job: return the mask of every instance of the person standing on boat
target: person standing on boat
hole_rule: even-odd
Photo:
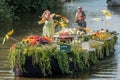
[[[78,23],[79,27],[81,28],[85,28],[86,26],[86,20],[85,22],[86,15],[82,9],[82,8],[83,7],[79,6],[75,16],[75,22]]]
[[[38,22],[39,24],[44,23],[43,32],[42,31],[43,36],[47,37],[52,39],[55,32],[54,23],[54,19],[53,21],[54,14],[50,14],[52,13],[48,10],[45,10],[43,14],[42,15],[42,20]]]

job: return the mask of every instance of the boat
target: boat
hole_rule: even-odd
[[[9,58],[10,62],[16,77],[49,77],[57,75],[69,75],[78,73],[81,71],[88,69],[88,68],[97,64],[102,60],[110,56],[114,53],[114,49],[115,50],[113,45],[115,45],[117,40],[116,32],[110,32],[107,30],[103,30],[103,29],[98,32],[99,31],[94,32],[91,34],[82,33],[78,31],[78,33],[75,28],[74,30],[72,27],[72,30],[64,30],[67,31],[74,31],[68,34],[66,33],[68,32],[63,33],[64,31],[57,32],[55,35],[55,42],[51,42],[49,38],[38,36],[40,35],[33,35],[23,39],[21,42],[15,44],[14,43],[10,49],[9,54]],[[87,29],[86,29],[87,31],[89,30]]]

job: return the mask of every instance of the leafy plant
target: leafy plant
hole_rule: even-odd
[[[11,23],[12,22],[12,18],[14,14],[12,11],[11,7],[9,7],[5,0],[0,0],[0,21],[3,22],[7,22]]]
[[[53,57],[57,60],[59,67],[61,70],[63,74],[67,74],[71,73],[70,67],[69,64],[71,62],[75,63],[74,64],[74,66],[78,67],[78,70],[82,70],[86,69],[91,66],[97,63],[103,58],[107,56],[111,55],[111,53],[114,49],[113,45],[114,45],[116,41],[114,36],[109,39],[109,41],[105,40],[103,41],[105,42],[95,41],[96,40],[90,41],[90,45],[91,47],[96,49],[96,51],[90,52],[86,50],[82,49],[82,46],[81,48],[80,44],[71,45],[72,50],[71,51],[73,52],[68,53],[61,51],[60,50],[57,46],[59,44],[53,43],[45,45],[36,44],[33,46],[26,42],[21,42],[16,44],[16,46],[14,50],[10,50],[9,55],[9,57],[11,64],[12,69],[16,64],[17,64],[20,70],[24,72],[27,71],[24,68],[24,67],[26,60],[27,57],[32,57],[32,65],[38,64],[41,69],[43,74],[45,75],[48,74],[52,74],[51,69],[52,69],[51,64],[51,57]]]
[[[35,12],[42,11],[46,9],[50,9],[50,10],[54,9],[54,7],[59,5],[60,4],[60,0],[55,1],[57,0],[33,0],[35,1],[31,0],[13,0],[15,1],[11,0],[6,0],[6,2],[10,5],[8,6],[13,6],[14,12],[17,13],[26,13]]]

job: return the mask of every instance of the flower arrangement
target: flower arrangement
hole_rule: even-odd
[[[38,43],[45,44],[47,44],[51,42],[52,40],[53,39],[43,36],[33,35],[31,36],[26,37],[28,38],[23,38],[22,42],[27,42],[32,46],[33,46]]]
[[[55,33],[55,35],[63,36],[67,36],[80,35],[81,35],[85,33],[81,31],[77,28],[65,28],[60,31]]]
[[[100,29],[102,30],[94,31],[93,31],[92,35],[92,39],[99,40],[104,40],[108,39],[112,36],[111,32],[108,31],[108,30]]]

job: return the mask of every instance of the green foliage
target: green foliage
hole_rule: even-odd
[[[28,56],[32,56],[32,62],[33,66],[35,64],[39,64],[39,65],[41,69],[43,74],[46,75],[46,71],[51,74],[51,68],[50,61],[52,56],[58,60],[59,66],[63,73],[68,73],[66,74],[70,73],[69,66],[68,58],[67,54],[58,50],[55,45],[47,45],[43,46],[39,45],[41,46],[36,46],[36,45],[33,47],[31,46],[27,43],[19,43],[15,45],[17,46],[16,47],[15,50],[11,51],[10,50],[9,57],[11,63],[11,67],[15,67],[14,66],[16,63],[16,61],[21,71],[25,71],[24,68],[21,67],[25,64],[26,58]]]
[[[75,45],[73,47],[72,45],[73,56],[75,57],[73,57],[75,65],[78,65],[79,70],[83,70],[85,67],[84,61],[86,60],[83,60],[83,55],[84,53],[82,52],[85,52],[83,49]],[[88,57],[87,56],[87,58],[88,58]]]
[[[109,39],[105,41],[104,42],[104,47],[106,51],[104,52],[106,56],[110,56],[111,55],[109,54],[114,52],[114,46],[116,42],[117,39],[116,36],[112,36],[111,39]]]
[[[22,65],[26,64],[25,63],[26,58],[25,60],[26,56],[26,55],[30,55],[30,53],[26,51],[26,48],[30,47],[30,45],[26,43],[22,44],[24,43],[17,43],[15,49],[16,50],[10,50],[9,53],[10,51],[9,58],[11,63],[11,67],[14,67],[15,63],[17,62],[18,65],[21,70],[23,70],[22,67]],[[17,53],[17,54],[16,55],[16,53]]]
[[[15,13],[22,13],[27,12],[27,13],[31,12],[42,11],[46,9],[51,9],[49,10],[54,9],[55,6],[58,6],[58,3],[60,3],[60,0],[13,0],[15,1],[11,0],[7,0],[8,4],[11,6],[13,6]]]
[[[88,41],[92,38],[91,37],[90,35],[86,35],[84,36],[83,37],[83,41]]]
[[[98,59],[102,59],[104,57],[103,50],[103,44],[105,43],[98,41],[91,41],[90,44],[91,47],[96,49],[96,54],[98,58]]]
[[[11,7],[9,7],[5,0],[0,0],[0,22],[7,22],[11,23],[12,22],[12,18],[14,14],[13,13]]]
[[[97,57],[97,53],[95,52],[91,52],[90,51],[89,56],[90,65],[96,64],[100,61],[98,59],[100,58]]]
[[[12,28],[17,26],[13,26],[11,25],[15,25],[11,22],[20,20],[22,14],[23,17],[23,13],[25,16],[25,13],[33,13],[38,12],[40,16],[42,14],[44,10],[49,9],[50,11],[54,11],[54,8],[56,8],[61,4],[60,1],[61,0],[0,0],[0,33],[1,31],[0,36],[2,35],[3,36]]]
[[[86,69],[91,66],[99,62],[100,60],[101,59],[105,57],[110,55],[111,53],[112,51],[113,53],[114,48],[113,46],[115,43],[116,42],[115,37],[111,37],[108,42],[108,40],[107,40],[103,42],[97,41],[90,41],[90,43],[91,47],[96,49],[96,51],[90,52],[86,50],[83,50],[81,46],[76,44],[77,45],[71,45],[72,50],[71,51],[73,52],[67,53],[66,53],[62,51],[61,52],[57,46],[57,44],[52,44],[44,45],[36,44],[35,46],[31,46],[27,43],[17,43],[15,48],[14,50],[10,50],[9,57],[11,63],[11,67],[15,67],[13,66],[17,63],[19,67],[22,71],[25,71],[24,67],[23,67],[26,61],[26,57],[32,57],[32,63],[33,65],[38,64],[39,64],[39,65],[41,69],[43,74],[46,75],[46,70],[49,74],[53,73],[51,71],[51,57],[55,57],[53,58],[57,59],[58,63],[60,68],[63,73],[63,74],[67,74],[71,73],[70,69],[69,68],[69,63],[71,62],[75,63],[73,64],[78,67],[78,70],[82,70]]]
[[[66,53],[59,51],[58,52],[56,58],[57,58],[59,66],[63,73],[65,73],[69,74],[70,73],[69,66],[68,57]]]
[[[14,12],[13,14],[12,9],[12,8],[8,6],[8,5],[5,0],[0,0],[0,36],[4,36],[11,28],[12,26],[11,25],[13,21]]]

